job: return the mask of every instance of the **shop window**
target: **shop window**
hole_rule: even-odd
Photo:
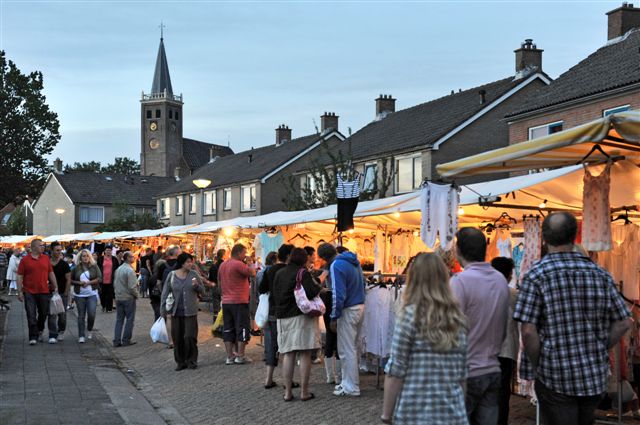
[[[206,191],[208,192],[204,192],[205,212],[205,214],[215,214],[216,212],[216,191]]]
[[[176,215],[182,215],[183,213],[183,196],[181,195],[176,197]]]
[[[630,105],[622,105],[624,106],[619,106],[614,108],[606,109],[603,112],[603,117],[606,117],[616,113],[628,111],[630,110]]]
[[[422,180],[422,169],[421,156],[411,156],[413,157],[408,157],[396,159],[396,184],[395,190],[396,194],[409,192],[417,189],[420,187]]]
[[[241,211],[254,211],[256,208],[256,185],[250,185],[246,186],[241,186]]]
[[[80,223],[104,223],[104,207],[80,207]]]
[[[556,122],[539,126],[529,128],[528,132],[529,134],[529,140],[535,139],[559,132],[563,130],[563,121],[558,121],[560,122]]]
[[[232,209],[232,193],[231,188],[225,188],[223,194],[223,210],[228,211]]]
[[[197,207],[196,200],[196,194],[189,194],[189,213],[192,214],[196,214]]]

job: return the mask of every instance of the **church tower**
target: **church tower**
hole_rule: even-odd
[[[141,175],[170,176],[181,174],[179,168],[181,164],[182,154],[183,132],[182,95],[173,95],[167,59],[164,46],[162,33],[160,41],[151,92],[147,94],[142,93],[141,106]]]

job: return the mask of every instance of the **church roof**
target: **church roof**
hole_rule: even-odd
[[[172,95],[173,94],[169,71],[168,63],[164,47],[163,38],[161,38],[157,57],[155,71],[151,90],[151,94],[164,93],[165,89],[168,95]]]
[[[213,157],[221,157],[234,154],[230,147],[208,143],[186,138],[183,138],[183,158],[188,168],[193,171],[209,163],[210,157],[210,153],[209,149],[213,147]]]

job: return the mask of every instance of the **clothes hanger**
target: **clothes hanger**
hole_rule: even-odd
[[[494,226],[495,226],[499,223],[498,222],[507,220],[516,224],[518,223],[516,219],[510,216],[507,212],[503,212],[494,222]]]
[[[597,151],[598,151],[608,159],[610,160],[611,156],[605,152],[599,144],[595,144],[591,149],[576,165],[580,164],[584,164],[586,159],[587,159],[593,154]]]
[[[621,214],[616,217],[616,218],[611,220],[611,222],[614,222],[620,220],[624,220],[624,223],[625,225],[632,224],[631,220],[629,219],[628,210],[625,210],[625,214]]]

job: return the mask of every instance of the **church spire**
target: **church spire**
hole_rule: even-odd
[[[166,89],[167,96],[172,96],[173,94],[168,65],[163,40],[163,30],[164,26],[161,22],[160,29],[161,27],[161,36],[155,69],[151,92],[152,95],[157,94],[164,94]]]

